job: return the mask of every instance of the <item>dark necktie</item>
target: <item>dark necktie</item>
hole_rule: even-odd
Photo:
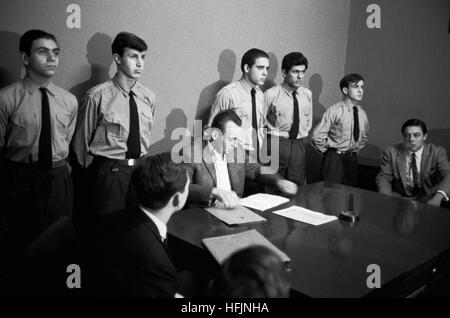
[[[357,106],[354,106],[353,109],[354,121],[354,125],[353,134],[354,140],[356,143],[359,139],[359,121],[358,110]]]
[[[416,160],[416,156],[415,153],[412,153],[411,158],[411,167],[413,180],[414,188],[414,194],[417,194],[419,190],[420,185],[419,184],[419,174],[417,168]]]
[[[293,106],[294,104],[293,113],[293,123],[291,128],[289,132],[289,138],[292,139],[297,139],[297,137],[299,130],[299,108],[298,101],[296,96],[297,92],[295,90],[292,92],[293,100]]]
[[[134,94],[131,90],[129,94],[130,99],[129,100],[130,112],[129,129],[129,133],[127,141],[127,149],[126,158],[131,159],[138,159],[140,156],[140,142],[139,123],[139,119],[137,107],[134,97]]]
[[[49,102],[47,93],[47,89],[42,87],[38,89],[42,92],[41,113],[41,131],[39,139],[39,159],[38,157],[39,166],[43,169],[50,169],[52,166],[52,152],[51,123]]]
[[[256,134],[256,148],[257,160],[259,163],[259,146],[258,131],[257,118],[256,99],[256,92],[255,88],[252,88],[251,92],[252,100],[252,126],[253,130]]]

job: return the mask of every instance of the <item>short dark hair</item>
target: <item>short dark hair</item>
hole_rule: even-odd
[[[126,47],[136,50],[140,52],[147,51],[148,47],[144,40],[132,33],[126,32],[120,32],[115,38],[111,46],[112,48],[112,54],[117,54],[122,57],[124,51]]]
[[[244,54],[241,61],[241,71],[244,72],[244,67],[247,63],[249,67],[252,67],[255,63],[257,58],[264,57],[268,59],[269,59],[269,55],[264,51],[256,48],[253,48],[244,53]]]
[[[424,135],[427,134],[427,128],[426,124],[422,121],[418,119],[409,119],[403,124],[401,130],[402,134],[403,134],[406,128],[412,126],[416,126],[421,127],[422,131]]]
[[[354,73],[350,74],[348,74],[343,77],[340,82],[340,87],[342,93],[344,87],[348,88],[351,83],[357,83],[360,81],[364,81],[363,77],[360,74]]]
[[[282,64],[282,68],[280,68],[288,73],[293,66],[305,65],[305,70],[308,69],[308,61],[306,57],[300,52],[291,52],[283,57]]]
[[[19,52],[23,52],[28,55],[30,55],[33,42],[36,40],[43,38],[53,40],[58,46],[58,43],[56,37],[52,34],[48,33],[48,32],[36,29],[34,29],[26,32],[21,36],[19,46]]]
[[[229,257],[223,264],[219,276],[213,282],[210,289],[210,295],[214,297],[235,298],[285,298],[289,296],[290,285],[286,268],[280,257],[267,247],[263,246],[252,246],[236,252]]]
[[[183,192],[188,180],[187,171],[187,167],[185,163],[174,163],[171,158],[171,154],[168,152],[150,156],[146,156],[142,158],[134,168],[132,172],[131,182],[137,197],[138,202],[143,206],[150,209],[161,209],[166,205],[172,196],[178,192]]]
[[[236,125],[240,126],[242,125],[242,121],[239,117],[235,112],[234,110],[224,110],[226,111],[219,112],[214,118],[211,125],[211,128],[216,128],[220,130],[223,134],[225,125],[228,121],[233,121]]]

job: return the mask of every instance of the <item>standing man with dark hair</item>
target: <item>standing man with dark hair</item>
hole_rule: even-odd
[[[271,145],[270,138],[278,138],[279,142],[274,144],[279,144],[279,163],[278,174],[300,186],[304,185],[305,181],[305,146],[307,142],[307,138],[312,125],[312,94],[310,90],[302,86],[305,73],[308,67],[308,60],[301,52],[292,52],[283,57],[282,64],[282,70],[284,81],[281,85],[276,85],[265,92],[266,101],[265,105],[267,124],[269,128],[267,146]]]
[[[128,208],[106,217],[103,229],[99,231],[101,238],[98,245],[99,253],[103,258],[103,267],[108,279],[104,287],[107,296],[130,297],[173,298],[182,287],[177,280],[177,272],[170,256],[167,244],[167,224],[173,214],[182,209],[188,196],[189,180],[185,164],[172,162],[170,152],[142,158],[133,170],[131,181],[136,191],[138,206]]]
[[[66,160],[69,152],[69,145],[75,128],[78,104],[75,96],[54,84],[52,80],[56,73],[59,62],[60,48],[54,35],[41,30],[30,30],[23,34],[20,40],[20,51],[26,75],[22,80],[0,90],[0,151],[2,195],[5,199],[2,204],[11,233],[14,237],[14,243],[23,248],[35,237],[53,223],[64,216],[72,217],[73,191],[68,164]]]
[[[265,124],[264,111],[264,95],[260,88],[264,83],[266,79],[269,66],[269,57],[267,53],[259,49],[253,48],[246,52],[243,56],[241,62],[242,77],[239,81],[231,83],[224,87],[217,93],[216,98],[212,106],[209,118],[209,124],[210,126],[215,116],[221,111],[231,109],[241,118],[244,131],[243,139],[247,149],[252,151],[250,152],[253,160],[258,160],[258,152],[263,139],[263,128]]]
[[[425,202],[432,205],[440,206],[441,202],[449,200],[450,188],[450,168],[446,151],[444,148],[431,144],[425,142],[427,138],[427,128],[424,122],[418,119],[410,119],[403,124],[401,131],[405,142],[388,147],[382,154],[380,171],[376,178],[376,182],[379,192],[384,194],[404,197]]]
[[[344,100],[332,106],[324,113],[321,121],[314,129],[312,137],[312,143],[314,147],[324,155],[322,166],[322,179],[328,181],[345,184],[345,185],[356,186],[358,165],[357,154],[364,147],[368,140],[369,124],[367,116],[360,104],[363,97],[363,90],[364,80],[361,75],[355,73],[344,76],[340,82],[340,89],[344,96]]]
[[[83,100],[73,144],[73,149],[79,163],[85,168],[90,167],[91,183],[92,189],[91,194],[94,211],[99,214],[108,214],[116,210],[122,209],[133,202],[133,193],[129,183],[132,168],[140,157],[148,152],[150,145],[150,132],[152,127],[155,108],[155,94],[148,88],[137,81],[143,73],[147,47],[146,43],[134,34],[122,32],[117,35],[112,44],[112,55],[118,71],[112,79],[89,90]]]

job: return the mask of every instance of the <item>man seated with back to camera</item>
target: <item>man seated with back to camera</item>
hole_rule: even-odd
[[[297,191],[297,184],[284,179],[274,172],[264,173],[260,164],[249,162],[247,154],[241,144],[241,138],[243,131],[241,118],[232,110],[226,110],[217,114],[213,120],[210,131],[210,139],[206,141],[196,141],[194,145],[194,151],[201,149],[202,153],[201,159],[197,160],[192,154],[185,153],[183,160],[191,165],[189,170],[191,182],[189,189],[188,204],[199,206],[213,206],[230,209],[236,207],[244,193],[244,189],[246,180],[254,180],[276,188],[284,194],[289,195],[295,195]]]
[[[179,279],[186,276],[180,276],[176,269],[167,245],[167,224],[172,215],[183,208],[188,195],[189,179],[185,163],[176,164],[172,161],[169,153],[163,153],[153,156],[146,156],[133,168],[131,182],[135,189],[138,202],[138,206],[132,207],[104,217],[101,227],[98,232],[101,236],[98,241],[96,249],[101,259],[101,267],[106,274],[100,273],[105,281],[100,283],[101,292],[110,297],[131,297],[172,298],[180,292],[184,296],[191,296],[180,290],[186,287],[185,291],[190,291],[192,286],[183,285]]]

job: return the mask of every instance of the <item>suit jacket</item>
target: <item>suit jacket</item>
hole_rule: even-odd
[[[105,287],[107,296],[130,297],[173,298],[177,290],[176,270],[170,257],[169,251],[163,242],[155,224],[140,208],[136,207],[121,211],[109,216],[104,220],[101,231],[102,237],[98,246],[98,252],[102,254],[103,258],[102,266],[107,275]]]
[[[444,148],[431,144],[425,144],[423,150],[421,159],[420,174],[421,181],[425,195],[431,197],[439,190],[444,191],[447,195],[450,194],[450,168],[446,152]],[[380,193],[391,195],[393,192],[397,192],[404,196],[411,196],[406,186],[406,158],[408,151],[404,144],[397,144],[386,149],[382,154],[380,171],[376,178],[376,184]]]
[[[190,166],[188,170],[191,182],[189,186],[188,204],[200,206],[208,206],[212,189],[217,186],[217,178],[211,152],[206,143],[203,142],[201,162],[193,162],[191,155],[185,156],[185,162],[189,162]],[[228,172],[231,188],[240,198],[244,195],[245,179],[257,181],[270,186],[275,186],[277,180],[282,178],[275,173],[273,174],[261,174],[261,165],[257,163],[249,163],[247,159],[245,163],[227,163],[228,168]]]

